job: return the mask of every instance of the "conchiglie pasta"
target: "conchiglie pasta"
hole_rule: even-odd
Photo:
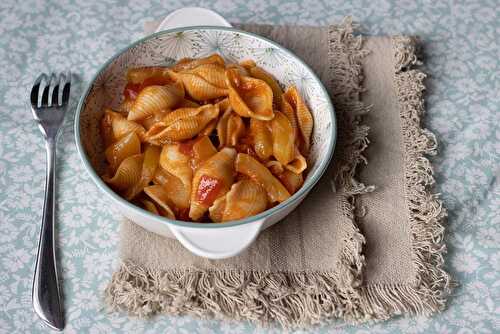
[[[206,105],[198,108],[184,108],[178,109],[170,113],[161,121],[152,126],[145,135],[145,141],[155,144],[162,144],[190,139],[202,131],[208,124],[211,121],[219,115],[218,105]]]
[[[164,119],[167,114],[171,112],[170,110],[164,110],[162,111],[156,112],[148,117],[141,121],[141,123],[146,130],[148,130],[152,127],[157,123]]]
[[[185,190],[189,193],[191,193],[192,180],[193,172],[191,166],[190,156],[188,153],[181,151],[181,144],[167,144],[162,147],[159,163],[164,170],[180,179],[184,186]]]
[[[253,142],[253,148],[258,157],[263,161],[267,160],[273,153],[273,139],[270,127],[269,121],[263,121],[256,119],[251,118],[250,123],[250,134],[252,138]]]
[[[160,148],[148,144],[144,152],[143,159],[141,174],[139,181],[126,191],[125,197],[127,200],[131,200],[137,196],[152,180],[159,163]]]
[[[287,170],[286,170],[277,176],[289,192],[290,194],[294,194],[303,184],[303,178],[302,174],[297,174],[291,171]]]
[[[272,122],[273,153],[276,158],[281,164],[286,165],[293,160],[295,153],[295,142],[293,134],[293,129],[287,117],[280,112],[276,112],[274,119],[270,122]]]
[[[108,118],[110,120],[111,124],[112,137],[116,140],[118,140],[132,132],[134,132],[138,135],[141,140],[144,138],[145,131],[144,127],[137,123],[129,120],[124,117],[120,114],[112,111],[109,109],[104,112],[106,113],[105,118]]]
[[[303,172],[307,169],[307,162],[305,158],[296,147],[295,151],[295,155],[292,161],[291,161],[284,167],[288,170],[296,174],[299,174]]]
[[[192,161],[191,162],[192,169],[195,170],[206,160],[207,160],[213,156],[218,152],[210,140],[206,135],[195,140],[192,145],[191,152]]]
[[[284,97],[294,110],[297,118],[297,121],[304,144],[302,149],[305,155],[309,152],[311,136],[313,127],[313,119],[312,115],[303,100],[295,86],[291,86],[284,92]]]
[[[130,133],[108,147],[105,152],[106,159],[112,171],[115,171],[124,159],[130,156],[140,154],[141,152],[141,143],[139,138],[135,132],[130,132]]]
[[[170,73],[172,77],[182,82],[185,88],[187,94],[193,99],[197,101],[204,101],[209,100],[228,95],[228,91],[225,87],[221,87],[217,86],[209,81],[205,78],[197,74],[188,72],[177,72],[171,71]]]
[[[216,87],[226,89],[225,73],[225,69],[221,66],[216,64],[204,64],[189,70],[181,73],[187,73],[196,75],[202,78],[210,84]]]
[[[171,207],[172,204],[164,187],[160,185],[147,186],[149,187],[144,188],[144,193],[150,197],[162,210],[162,215],[170,219],[176,219],[175,215]]]
[[[156,66],[127,69],[126,76],[127,82],[123,90],[122,102],[116,110],[104,108],[100,126],[100,133],[103,141],[104,159],[107,164],[107,174],[101,178],[122,197],[154,214],[173,219],[197,222],[224,222],[237,220],[256,215],[286,200],[303,186],[308,167],[306,156],[310,149],[313,123],[312,116],[297,89],[293,85],[283,91],[276,78],[250,59],[237,63],[226,63],[220,55],[215,54],[204,58],[195,59],[185,58],[170,67]]]
[[[237,145],[239,140],[244,134],[246,130],[245,126],[241,117],[237,114],[233,113],[231,109],[227,109],[226,113],[220,118],[217,127],[217,132],[219,139],[219,147],[233,147]]]
[[[136,184],[140,179],[142,167],[143,157],[142,153],[125,158],[117,169],[113,177],[104,176],[103,178],[105,182],[109,184],[113,189],[120,191],[124,191]]]
[[[168,74],[166,67],[153,66],[151,67],[146,67],[132,68],[127,71],[127,79],[128,83],[135,84],[143,84],[147,80],[151,80],[153,81],[166,83],[171,82],[170,76]]]
[[[263,80],[271,88],[273,95],[273,104],[276,110],[281,107],[282,100],[282,96],[283,92],[282,92],[281,88],[276,80],[272,75],[261,68],[257,66],[252,66],[249,71],[251,76],[258,79]]]
[[[188,210],[190,202],[190,193],[187,188],[181,180],[177,177],[166,171],[162,168],[157,168],[154,176],[153,181],[156,184],[162,185],[168,197],[172,203],[175,208],[179,211]]]
[[[126,116],[131,110],[134,103],[134,100],[133,100],[129,98],[125,98],[123,102],[120,104],[119,111],[122,114]]]
[[[247,176],[265,189],[267,193],[270,203],[282,202],[290,197],[288,190],[281,183],[267,168],[255,159],[246,154],[239,153],[236,158],[235,165],[236,171]]]
[[[271,89],[264,81],[250,77],[242,76],[236,69],[228,69],[226,72],[227,87],[229,88],[229,101],[233,110],[241,116],[255,118],[261,120],[270,120],[274,117],[273,108],[273,94]]]
[[[195,221],[199,220],[213,203],[216,199],[224,195],[230,188],[234,179],[234,162],[236,155],[236,151],[231,148],[223,148],[222,150],[201,164],[194,174],[193,182],[193,186],[191,194],[191,205],[189,213],[189,217]]]
[[[201,65],[208,64],[215,64],[224,67],[225,63],[224,59],[218,54],[214,54],[204,58],[195,59],[189,58],[184,58],[179,61],[170,69],[176,72],[178,72],[192,69]]]
[[[158,85],[149,86],[142,89],[135,100],[129,113],[127,119],[132,121],[136,121],[144,119],[156,113],[173,107],[184,99],[184,88],[180,82],[173,82],[175,83],[160,86]]]
[[[100,133],[105,147],[108,147],[116,141],[113,131],[112,123],[113,119],[113,114],[115,113],[108,109],[105,111],[100,123]]]
[[[210,208],[209,210],[211,218],[215,221],[225,221],[236,220],[255,215],[264,211],[267,207],[268,203],[266,191],[262,187],[252,180],[246,179],[233,184],[229,192],[225,195],[223,200],[217,203],[214,203],[214,209]],[[220,215],[219,211],[222,211],[222,215]]]

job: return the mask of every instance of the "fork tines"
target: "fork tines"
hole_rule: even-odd
[[[62,106],[68,104],[71,81],[71,73],[69,72],[57,74],[51,73],[49,77],[47,74],[43,73],[36,79],[30,94],[31,103],[34,108],[39,107],[43,107]],[[62,95],[61,92],[61,86],[62,88]]]

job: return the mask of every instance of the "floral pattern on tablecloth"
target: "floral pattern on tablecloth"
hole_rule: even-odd
[[[139,1],[97,0],[22,1],[4,0],[0,5],[0,176],[0,333],[34,333],[47,331],[31,310],[31,283],[43,201],[45,169],[45,154],[40,134],[32,120],[27,101],[28,92],[34,79],[42,71],[70,69],[79,75],[81,86],[88,81],[100,65],[120,49],[142,36],[143,22],[159,18],[180,7],[198,5],[216,10],[233,22],[322,25],[340,21],[343,16],[352,14],[366,32],[372,34],[417,34],[422,37],[426,62],[428,127],[436,133],[440,143],[440,155],[433,158],[439,190],[449,211],[446,240],[449,251],[447,262],[450,271],[460,284],[451,297],[446,311],[433,317],[402,318],[368,326],[331,325],[314,330],[320,333],[492,333],[500,331],[500,188],[497,180],[500,168],[500,9],[498,0],[440,1],[355,1],[281,0],[231,1],[143,0]],[[262,329],[246,323],[231,323],[182,317],[164,317],[148,320],[130,318],[122,314],[108,314],[102,308],[102,292],[117,264],[117,212],[110,211],[110,204],[90,181],[76,153],[72,127],[73,115],[69,115],[59,143],[59,164],[58,237],[67,323],[65,333],[280,333],[279,328]],[[75,92],[72,104],[73,110],[77,102]]]

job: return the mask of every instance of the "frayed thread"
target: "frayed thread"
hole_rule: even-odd
[[[396,284],[392,285],[376,284],[361,287],[362,301],[360,305],[362,312],[377,320],[384,320],[399,314],[427,315],[444,310],[446,298],[450,291],[450,275],[443,269],[446,250],[444,243],[444,228],[443,223],[446,213],[438,194],[431,194],[431,187],[435,182],[431,164],[425,155],[435,155],[437,150],[436,138],[430,131],[421,127],[421,117],[425,111],[424,107],[425,73],[413,67],[421,64],[416,55],[416,39],[403,36],[392,37],[392,43],[395,54],[395,71],[394,84],[399,103],[405,156],[404,166],[405,174],[405,197],[408,205],[411,235],[412,258],[416,271],[416,277],[412,285]]]
[[[319,324],[328,319],[350,316],[353,321],[358,321],[361,314],[357,308],[358,301],[344,288],[339,288],[337,276],[327,272],[290,272],[276,273],[257,271],[225,270],[175,270],[161,271],[143,268],[130,262],[122,263],[120,270],[114,273],[112,279],[105,292],[106,304],[113,309],[118,309],[140,317],[146,317],[160,312],[176,315],[195,315],[201,317],[230,318],[234,320],[250,320],[264,325],[276,322],[285,328],[293,328]]]

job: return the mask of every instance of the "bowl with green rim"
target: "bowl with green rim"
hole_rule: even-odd
[[[166,237],[175,238],[194,254],[211,259],[219,259],[235,256],[250,245],[261,231],[281,220],[298,206],[318,181],[330,163],[336,140],[336,121],[333,107],[326,89],[316,75],[301,59],[285,48],[270,40],[255,34],[228,27],[193,26],[167,30],[155,33],[137,41],[120,51],[102,65],[87,86],[78,105],[75,118],[75,133],[77,148],[85,169],[99,189],[105,194],[124,216],[147,230]],[[308,158],[308,170],[303,186],[287,200],[257,215],[239,220],[222,223],[199,223],[174,220],[153,214],[127,201],[109,187],[101,178],[106,168],[103,143],[99,129],[105,107],[117,108],[123,100],[122,94],[126,81],[126,71],[130,68],[146,66],[170,66],[178,60],[186,57],[195,58],[204,57],[215,53],[221,55],[226,62],[235,63],[243,60],[252,59],[261,67],[275,76],[282,87],[295,85],[311,111],[314,121],[310,152]]]

